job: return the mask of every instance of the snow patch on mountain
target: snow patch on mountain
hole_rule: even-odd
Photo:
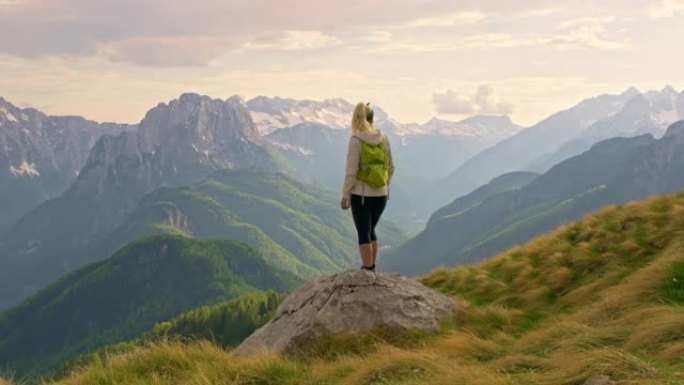
[[[349,130],[351,117],[355,105],[339,98],[320,101],[299,100],[275,97],[259,96],[246,102],[253,121],[261,136],[265,136],[280,129],[292,127],[304,123],[320,124],[329,128],[341,130]],[[400,138],[430,136],[471,139],[478,142],[493,143],[511,136],[519,132],[523,128],[516,125],[506,116],[476,116],[456,122],[434,118],[422,124],[416,123],[401,123],[389,118],[386,112],[377,106],[373,106],[375,113],[375,125],[384,132]]]
[[[434,118],[423,124],[412,123],[408,124],[404,124],[393,122],[395,126],[395,135],[407,137],[429,135],[449,137],[460,137],[469,138],[481,141],[498,141],[509,137],[519,132],[523,127],[516,125],[506,116],[486,116],[482,115],[455,122]]]
[[[469,137],[476,138],[480,136],[475,127],[454,122],[434,118],[424,124],[412,123],[402,124],[395,121],[396,129],[395,133],[400,136],[429,135],[456,136]]]
[[[257,129],[262,136],[282,128],[291,127],[303,123],[318,123],[336,129],[348,129],[351,117],[354,106],[350,103],[342,99],[328,99],[323,101],[297,100],[274,97],[259,96],[246,102],[252,118]]]
[[[17,119],[7,108],[0,106],[0,116],[4,116],[6,120],[11,122],[15,122],[19,121]]]
[[[297,153],[303,156],[308,156],[306,157],[312,156],[315,154],[313,150],[299,146],[295,146],[290,144],[274,141],[269,142],[274,146],[289,152]]]
[[[16,167],[10,164],[9,172],[15,176],[29,176],[27,177],[41,176],[37,169],[35,164],[27,161],[23,160],[21,164]]]
[[[677,108],[677,102],[680,95],[673,87],[668,85],[662,91],[648,91],[643,94],[643,96],[651,107],[652,111],[651,119],[663,133],[668,126],[677,121],[682,119],[683,115]],[[680,94],[684,96],[684,91]]]

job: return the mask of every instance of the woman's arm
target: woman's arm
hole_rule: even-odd
[[[391,148],[389,140],[386,136],[385,139],[385,146],[389,159],[389,177],[388,184],[390,183],[394,172],[394,166]]]
[[[356,182],[356,177],[359,165],[360,158],[359,151],[359,140],[353,137],[350,137],[348,144],[346,163],[345,171],[345,175],[342,192],[342,199],[349,198]]]

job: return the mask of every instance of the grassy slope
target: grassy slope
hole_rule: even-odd
[[[111,358],[104,364],[87,367],[58,382],[65,385],[98,384],[458,384],[583,384],[587,379],[606,375],[619,383],[640,384],[684,384],[684,231],[684,193],[605,209],[520,247],[514,248],[483,264],[433,272],[422,280],[425,284],[450,295],[463,307],[462,317],[454,327],[435,337],[406,342],[367,338],[357,339],[363,348],[347,352],[351,339],[336,353],[297,359],[266,355],[255,359],[239,359],[207,342],[187,344],[162,343],[136,348]]]
[[[161,188],[146,196],[134,214],[104,242],[97,244],[98,248],[114,250],[140,236],[161,233],[179,233],[198,238],[218,238],[239,239],[256,248],[270,265],[292,272],[298,276],[308,278],[358,265],[356,246],[348,240],[356,238],[350,213],[339,210],[338,203],[332,195],[313,186],[306,186],[288,178],[282,174],[241,171],[219,171],[192,187]],[[404,239],[399,229],[383,221],[379,234],[384,244],[397,244]]]

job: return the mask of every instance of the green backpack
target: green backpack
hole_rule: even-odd
[[[376,189],[387,185],[389,181],[389,156],[385,148],[384,141],[376,145],[369,144],[360,139],[360,165],[357,174],[357,180],[364,182],[372,188]]]

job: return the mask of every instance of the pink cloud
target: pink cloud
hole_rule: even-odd
[[[283,34],[293,31],[301,34],[296,37],[302,44],[292,41],[289,47],[321,47],[336,41],[337,34],[359,27],[380,28],[384,25],[393,25],[433,19],[438,16],[472,12],[485,14],[517,14],[557,8],[559,2],[547,0],[530,0],[523,3],[504,0],[474,1],[429,0],[425,1],[397,0],[328,0],[324,1],[294,0],[206,0],[190,2],[183,0],[5,0],[6,6],[0,5],[0,53],[24,56],[65,55],[93,55],[105,52],[110,59],[148,64],[189,65],[202,65],[230,50],[263,36]],[[603,11],[615,13],[636,12],[651,7],[654,3],[644,0],[608,0],[600,3]],[[564,12],[577,13],[596,6],[596,2],[587,0],[569,0],[564,3]]]

